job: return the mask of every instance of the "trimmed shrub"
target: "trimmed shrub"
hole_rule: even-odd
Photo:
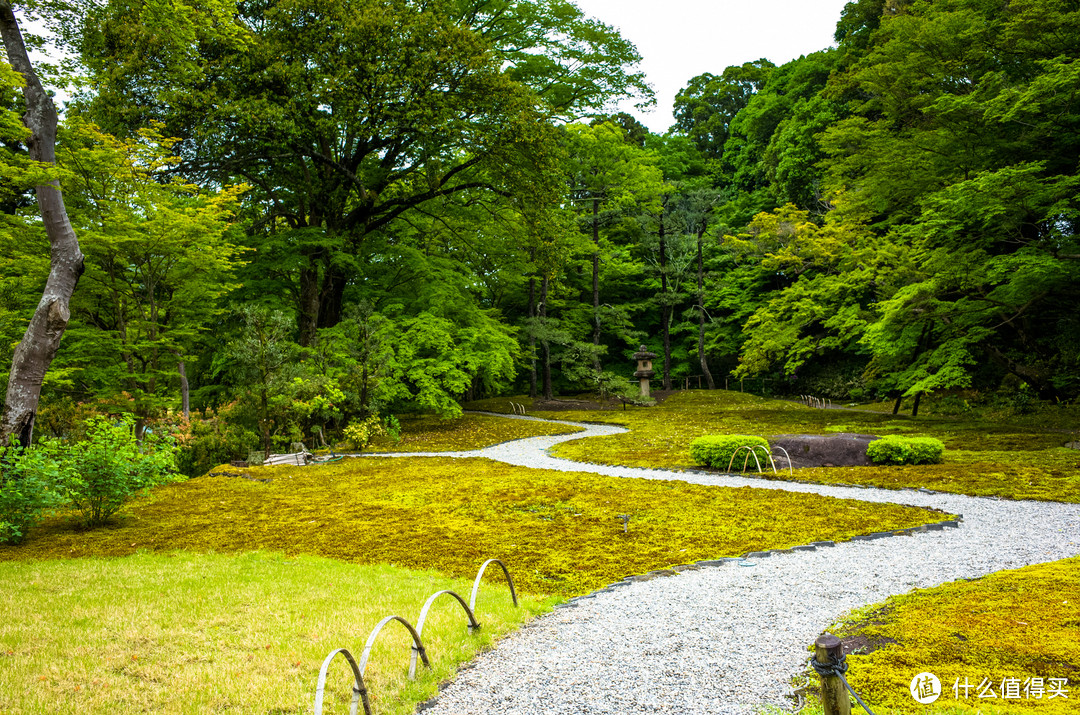
[[[690,455],[695,463],[725,470],[729,468],[733,457],[740,448],[746,446],[762,446],[768,452],[770,448],[768,441],[762,437],[746,435],[707,435],[694,439],[690,446]],[[760,450],[754,450],[759,452],[759,460],[761,459]],[[741,469],[742,464],[736,460]],[[749,461],[754,462],[752,456]]]
[[[893,465],[910,464],[930,464],[940,462],[944,447],[943,443],[938,439],[927,437],[913,437],[898,435],[890,435],[872,442],[867,447],[867,456],[876,464],[889,464]]]

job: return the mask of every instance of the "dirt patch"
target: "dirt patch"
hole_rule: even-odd
[[[792,468],[848,466],[872,466],[873,462],[866,456],[867,444],[879,438],[873,435],[846,433],[838,433],[827,435],[778,435],[767,438],[773,450],[773,457],[778,468],[787,467],[787,460],[777,446],[786,451],[790,457]]]
[[[863,619],[853,623],[845,629],[847,634],[839,636],[843,646],[843,654],[868,654],[892,644],[899,644],[897,640],[890,637],[878,634],[867,635],[864,630],[883,626],[888,622],[894,611],[893,607],[888,604],[883,606],[866,615]]]
[[[882,636],[874,636],[872,637],[861,634],[857,634],[841,638],[844,655],[852,654],[865,655],[892,644],[896,644],[900,642],[890,637]]]

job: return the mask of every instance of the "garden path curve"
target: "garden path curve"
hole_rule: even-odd
[[[1080,554],[1080,505],[1002,500],[935,493],[827,486],[700,473],[605,466],[554,458],[545,451],[558,442],[626,431],[611,425],[582,425],[585,431],[567,435],[527,438],[473,451],[393,455],[483,457],[525,467],[588,472],[628,478],[671,479],[700,484],[810,492],[835,497],[933,507],[964,516],[960,528],[856,542],[683,572],[676,576],[633,583],[584,598],[535,620],[478,658],[441,692],[429,715],[677,713],[758,713],[770,706],[791,710],[790,677],[804,668],[808,646],[829,624],[849,611],[910,590]],[[1071,683],[1070,697],[1080,699],[1080,682]],[[969,677],[978,683],[983,674],[973,671]],[[498,415],[510,419],[538,419],[520,416]]]

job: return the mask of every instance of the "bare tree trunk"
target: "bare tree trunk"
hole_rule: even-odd
[[[715,389],[714,381],[708,366],[704,345],[705,341],[705,315],[703,281],[703,236],[705,232],[704,226],[697,233],[697,283],[699,323],[698,350],[700,365],[709,390]]]
[[[190,419],[190,403],[189,382],[186,373],[185,361],[181,360],[178,363],[177,368],[180,379],[180,385],[182,405],[182,413],[185,421]]]
[[[668,298],[668,289],[665,226],[662,214],[659,225],[659,255],[661,279],[661,309],[663,348],[663,378],[662,385],[664,390],[672,390],[671,376],[670,313],[670,308]]]
[[[911,416],[913,417],[917,417],[921,399],[923,392],[919,391],[915,396]]]
[[[76,235],[67,216],[59,183],[55,180],[35,188],[41,216],[50,244],[50,272],[42,297],[14,354],[0,429],[0,444],[8,445],[14,437],[24,447],[31,443],[43,378],[57,352],[70,316],[69,300],[83,271],[83,258]],[[27,142],[30,158],[41,163],[55,164],[55,144],[57,125],[57,113],[52,101],[43,88],[30,62],[20,30],[9,0],[0,0],[0,29],[9,63],[25,80],[23,91],[27,107],[23,122],[32,132]]]
[[[530,375],[529,396],[534,399],[537,395],[537,374],[535,322],[536,313],[535,294],[535,276],[530,276],[529,280],[528,303],[528,315],[531,325],[529,339],[530,369]]]
[[[315,345],[319,318],[320,299],[319,280],[319,269],[315,257],[309,257],[307,265],[301,268],[299,276],[300,288],[299,327],[299,345],[306,347],[311,347]]]
[[[593,331],[593,344],[599,347],[601,332],[600,309],[599,274],[599,206],[600,202],[598,198],[594,198],[592,206],[592,235],[594,246],[594,251],[592,255],[592,289],[594,330]],[[599,373],[600,369],[599,352],[593,355],[594,367]]]
[[[541,340],[542,352],[542,364],[543,394],[544,400],[553,400],[553,394],[551,370],[550,348],[549,341],[545,339]],[[545,321],[547,317],[547,303],[549,283],[549,278],[546,274],[542,276],[541,285],[541,289],[539,315],[541,320]]]

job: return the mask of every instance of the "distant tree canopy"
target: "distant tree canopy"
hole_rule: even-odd
[[[65,112],[57,163],[74,224],[85,238],[87,271],[72,301],[72,325],[45,385],[45,422],[59,431],[70,415],[90,409],[127,409],[146,422],[172,414],[187,394],[194,408],[228,415],[236,444],[334,432],[352,419],[410,409],[457,414],[463,399],[512,391],[550,394],[608,386],[634,369],[629,356],[642,344],[663,356],[658,378],[671,385],[751,377],[774,392],[808,392],[836,398],[900,398],[953,389],[1025,391],[1048,400],[1070,400],[1080,395],[1080,193],[1080,13],[1066,0],[851,2],[835,27],[837,46],[777,66],[764,58],[692,77],[675,99],[673,130],[658,137],[613,104],[624,97],[650,100],[636,49],[609,26],[561,0],[355,0],[114,2],[49,7],[49,16],[81,61],[81,88]],[[27,158],[15,78],[5,66],[0,87],[4,264],[0,265],[0,356],[19,338],[46,275],[49,254],[28,193],[39,169]],[[273,351],[288,358],[265,375],[254,368],[259,325],[270,325]]]

